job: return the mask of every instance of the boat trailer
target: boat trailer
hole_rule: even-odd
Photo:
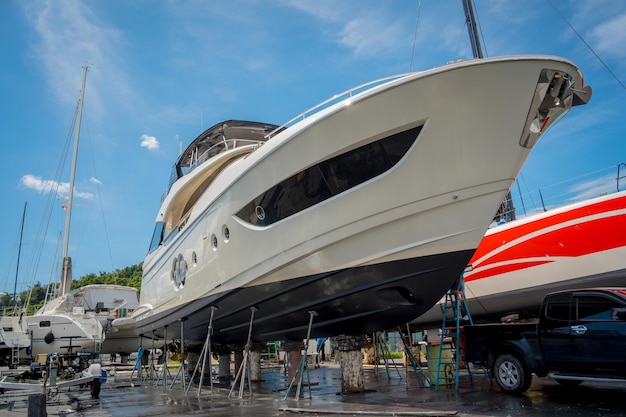
[[[42,381],[39,377],[43,376],[40,371],[31,365],[31,372],[24,372],[35,379],[23,377],[21,382],[10,382],[6,380],[9,378],[15,378],[15,375],[4,375],[0,380],[0,394],[8,390],[18,390],[44,393],[47,398],[52,398],[62,389],[78,385],[89,385],[92,398],[98,398],[100,392],[101,384],[102,371],[100,363],[92,363],[86,366],[86,362],[81,358],[80,363],[79,372],[75,373],[74,368],[70,366],[63,368],[62,363],[63,355],[56,353],[51,353],[47,355],[45,375]],[[65,378],[60,378],[62,369],[65,369]]]

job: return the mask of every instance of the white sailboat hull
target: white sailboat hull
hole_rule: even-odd
[[[29,332],[32,334],[31,345],[32,356],[36,358],[40,355],[52,353],[99,353],[101,343],[103,339],[103,330],[101,324],[93,317],[86,317],[81,313],[76,314],[57,312],[49,312],[26,317]]]

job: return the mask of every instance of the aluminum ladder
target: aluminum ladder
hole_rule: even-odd
[[[462,274],[455,282],[445,295],[441,329],[436,381],[436,390],[442,381],[447,384],[453,380],[457,391],[459,387],[459,373],[462,353],[459,344],[463,324],[473,325],[473,321],[466,301],[464,289],[464,279]],[[472,372],[468,364],[464,361],[465,366],[469,373],[470,383],[472,383]],[[448,312],[452,313],[450,318]]]

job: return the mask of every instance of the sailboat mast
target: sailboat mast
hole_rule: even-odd
[[[16,274],[15,278],[13,298],[14,308],[14,314],[15,312],[15,308],[17,305],[17,297],[16,293],[19,271],[19,266],[21,254],[21,250],[23,234],[25,218],[27,203],[24,204],[23,214],[21,224],[20,236],[18,250],[16,268]]]
[[[471,44],[474,58],[480,59],[484,57],[480,40],[478,34],[478,30],[473,5],[473,0],[462,0]],[[510,190],[506,194],[505,200],[501,204],[499,209],[494,219],[497,221],[501,220],[510,221],[515,219],[515,209]]]
[[[61,276],[60,295],[65,295],[70,291],[72,279],[71,266],[71,260],[68,256],[68,252],[70,228],[71,215],[73,204],[73,193],[74,189],[76,165],[80,133],[84,96],[88,67],[86,64],[83,68],[83,73],[82,84],[78,106],[77,122],[75,132],[71,170],[67,206],[66,219],[64,233],[64,238],[62,258],[63,260]]]
[[[483,58],[483,54],[481,46],[473,7],[472,0],[462,0],[463,5],[466,17],[466,20],[471,44],[474,58]]]

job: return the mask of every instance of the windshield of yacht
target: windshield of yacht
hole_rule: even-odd
[[[264,143],[267,139],[268,133],[276,129],[277,125],[256,122],[233,120],[229,120],[215,125],[206,130],[193,141],[180,156],[173,168],[172,174],[170,178],[170,186],[178,179],[192,171],[194,168],[216,155],[220,153],[237,147]]]

